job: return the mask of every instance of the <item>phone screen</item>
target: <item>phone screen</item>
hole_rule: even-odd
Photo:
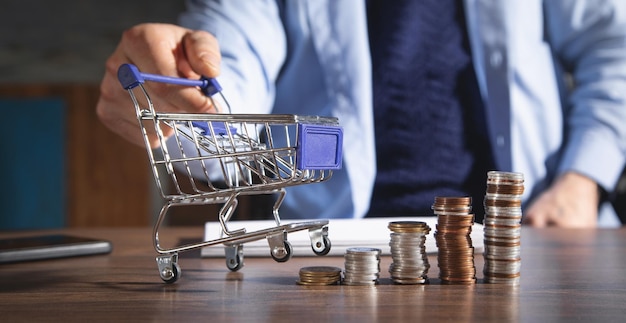
[[[0,263],[8,263],[12,262],[36,260],[99,254],[111,253],[112,247],[110,241],[60,234],[55,234],[53,235],[44,235],[23,237],[4,239],[0,239]]]

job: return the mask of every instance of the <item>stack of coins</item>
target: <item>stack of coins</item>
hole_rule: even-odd
[[[328,266],[313,266],[309,267],[304,267],[300,269],[299,274],[299,280],[296,282],[301,285],[333,285],[339,283],[341,280],[341,268]]]
[[[397,221],[388,223],[388,227],[392,232],[390,235],[390,248],[392,260],[389,270],[392,281],[397,284],[424,284],[428,282],[427,272],[430,267],[425,248],[426,235],[430,232],[430,228],[425,222],[413,221]]]
[[[474,264],[474,249],[470,235],[473,226],[474,216],[471,212],[471,197],[436,197],[432,208],[437,216],[437,222],[436,231],[434,234],[438,250],[438,257],[439,277],[443,284],[474,284],[476,281],[476,270]]]
[[[487,190],[484,201],[485,210],[484,227],[484,282],[489,283],[497,283],[517,285],[519,281],[521,264],[520,249],[521,217],[522,219],[521,196],[524,191],[524,179],[521,173],[489,171],[487,181]]]
[[[345,262],[344,277],[343,284],[348,285],[374,285],[378,283],[380,270],[380,258],[381,250],[376,248],[358,247],[351,248],[348,248],[344,257]]]

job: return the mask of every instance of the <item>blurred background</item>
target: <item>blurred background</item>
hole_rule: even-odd
[[[85,83],[98,84],[102,75],[104,61],[115,48],[122,31],[138,23],[147,22],[176,22],[177,15],[184,9],[184,1],[160,1],[138,0],[129,1],[115,0],[100,1],[94,0],[57,0],[53,1],[39,0],[1,0],[0,5],[0,82],[28,84],[35,83]]]
[[[132,146],[106,129],[96,117],[95,106],[99,94],[98,87],[103,74],[105,60],[113,52],[123,30],[142,22],[174,22],[184,5],[184,1],[112,0],[103,1],[87,0],[1,0],[0,5],[0,111],[2,118],[0,149],[1,158],[0,231],[12,230],[75,227],[141,226],[150,224],[158,203],[154,199],[153,180],[148,169],[145,149]]]

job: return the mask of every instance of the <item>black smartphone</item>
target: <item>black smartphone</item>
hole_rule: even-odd
[[[61,234],[54,234],[52,235],[44,235],[21,237],[5,239],[0,239],[0,263],[6,263],[67,257],[101,254],[111,253],[112,245],[109,241]]]

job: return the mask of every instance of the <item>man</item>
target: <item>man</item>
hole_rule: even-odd
[[[536,226],[555,225],[573,227],[596,226],[601,191],[611,192],[625,163],[626,111],[624,104],[626,83],[626,3],[619,1],[444,1],[454,16],[448,16],[445,8],[439,8],[442,17],[458,28],[452,38],[458,46],[451,50],[461,67],[454,65],[453,78],[443,83],[447,90],[458,86],[462,75],[473,75],[465,81],[476,86],[476,102],[468,103],[468,98],[454,91],[458,112],[465,113],[465,105],[483,113],[482,117],[465,116],[453,124],[466,126],[455,135],[461,140],[475,127],[471,137],[483,140],[481,144],[452,147],[446,152],[453,153],[457,149],[481,166],[468,169],[454,184],[459,192],[467,189],[466,182],[479,183],[471,177],[490,166],[498,170],[522,172],[525,177],[525,221]],[[435,180],[438,189],[430,191],[420,180],[429,173],[428,168],[420,170],[405,187],[422,187],[403,201],[386,202],[384,193],[402,180],[393,164],[385,166],[382,159],[404,158],[407,175],[421,162],[413,156],[395,156],[411,149],[393,150],[394,155],[380,155],[386,143],[396,143],[373,127],[385,127],[379,113],[375,121],[373,115],[390,102],[373,93],[390,82],[378,82],[376,62],[386,57],[376,54],[378,41],[384,40],[368,21],[365,1],[188,1],[188,11],[181,16],[182,27],[156,24],[139,25],[125,32],[120,44],[108,61],[98,113],[104,123],[119,134],[138,144],[142,143],[132,107],[115,78],[117,67],[123,63],[134,63],[144,72],[195,78],[201,76],[218,77],[235,113],[281,113],[337,116],[344,129],[344,166],[328,183],[291,188],[281,210],[281,216],[307,218],[360,217],[379,214],[387,202],[390,215],[411,214],[411,209],[393,209],[398,205],[411,207],[411,197],[421,194],[420,205],[415,205],[415,215],[421,215],[427,207],[422,197],[446,192],[444,176]],[[190,112],[215,112],[206,98],[192,89],[149,84],[156,106],[167,111]],[[386,6],[371,0],[368,17],[372,19]],[[425,12],[419,19],[437,21],[438,15]],[[478,163],[486,146],[490,156]],[[418,146],[424,142],[407,142],[402,147]],[[449,157],[456,167],[467,164]],[[379,17],[378,28],[384,27],[385,17]],[[431,33],[428,39],[436,42],[437,34]],[[473,188],[469,195],[478,196],[480,192]],[[416,46],[418,52],[427,53],[424,48]],[[412,120],[418,128],[420,120]],[[410,130],[402,127],[404,135]]]

